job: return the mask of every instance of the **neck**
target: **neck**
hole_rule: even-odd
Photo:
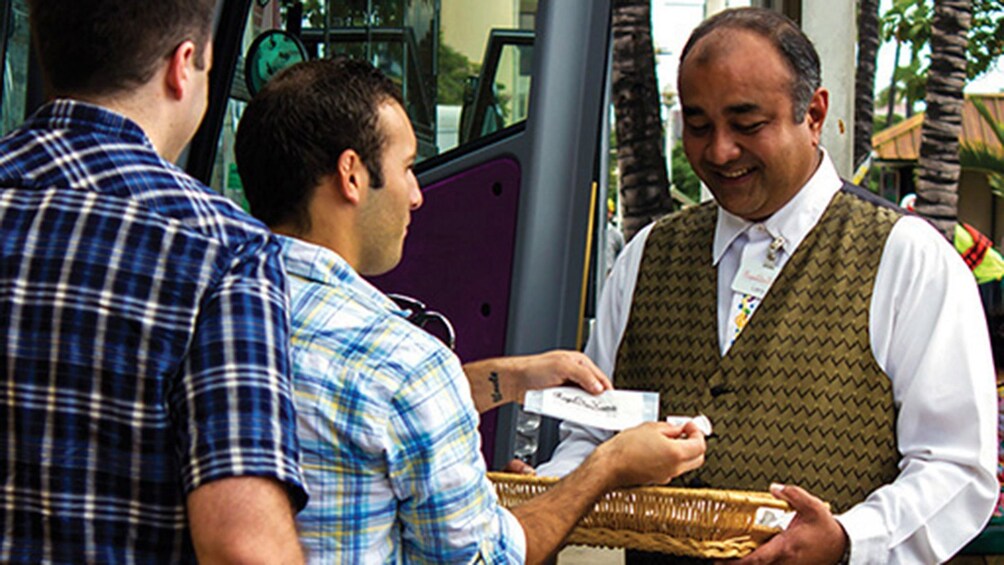
[[[350,265],[355,271],[359,272],[360,266],[360,255],[358,243],[341,230],[323,229],[325,227],[312,223],[311,229],[305,230],[298,229],[290,224],[285,224],[271,227],[272,231],[278,234],[297,239],[328,249],[336,253]]]
[[[152,84],[148,84],[131,91],[96,97],[70,95],[71,98],[99,106],[124,116],[138,125],[149,139],[159,155],[168,161],[176,161],[190,138],[180,136],[166,103],[155,95]]]

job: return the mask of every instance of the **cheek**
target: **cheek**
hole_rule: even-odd
[[[696,163],[700,154],[702,143],[697,139],[683,135],[682,146],[685,155],[690,163]]]

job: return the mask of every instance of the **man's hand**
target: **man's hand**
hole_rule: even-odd
[[[609,379],[584,353],[567,350],[555,350],[541,354],[488,359],[465,364],[463,368],[471,385],[472,395],[478,411],[482,413],[496,406],[510,402],[523,402],[526,390],[536,390],[569,384],[576,385],[593,394],[598,394],[613,387]]]
[[[503,471],[510,473],[515,473],[519,474],[532,475],[536,474],[535,468],[522,460],[514,458],[504,467]]]
[[[666,484],[673,478],[703,465],[706,446],[703,434],[691,421],[684,426],[674,426],[664,422],[649,422],[622,432],[603,444],[594,452],[594,456],[605,458],[606,462],[614,467],[614,488],[651,484]]]
[[[541,354],[508,358],[513,364],[513,369],[520,388],[518,401],[522,402],[525,391],[543,389],[570,384],[575,385],[595,395],[613,388],[608,377],[595,365],[591,359],[581,352],[565,350],[554,350]]]
[[[840,560],[849,542],[841,525],[837,522],[824,502],[797,486],[771,485],[771,493],[776,497],[789,503],[796,514],[788,528],[736,563],[738,565],[783,564],[833,564]]]
[[[549,490],[512,510],[523,527],[526,537],[527,563],[541,563],[550,562],[562,542],[575,525],[602,495],[615,488],[653,483],[664,483],[677,475],[702,465],[705,448],[704,439],[699,430],[690,422],[685,426],[673,426],[664,422],[651,422],[622,432],[596,449],[579,467]]]

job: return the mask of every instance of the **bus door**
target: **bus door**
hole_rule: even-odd
[[[602,152],[606,139],[605,114],[610,14],[610,0],[219,0],[214,35],[214,58],[207,115],[180,163],[193,175],[246,207],[232,152],[234,133],[242,112],[255,88],[282,65],[299,59],[343,55],[368,59],[400,85],[420,146],[416,172],[424,191],[425,205],[414,213],[402,263],[395,271],[373,280],[381,289],[440,313],[455,329],[455,351],[464,362],[501,355],[537,353],[554,348],[577,348],[581,343],[592,227],[601,216],[594,205],[596,190],[605,191]],[[4,132],[20,122],[42,99],[31,60],[24,0],[0,0],[3,29],[4,80],[1,99]],[[539,423],[520,419],[513,405],[482,417],[483,447],[489,466],[500,469],[517,451],[523,458],[536,463]],[[426,328],[448,340],[445,324],[434,316]]]
[[[373,281],[384,291],[409,298],[449,319],[455,333],[455,350],[463,361],[581,346],[593,218],[598,216],[595,194],[606,187],[599,156],[603,155],[610,12],[608,0],[383,0],[319,2],[314,10],[297,2],[256,1],[252,4],[226,1],[220,25],[245,7],[240,53],[244,56],[257,35],[277,27],[298,37],[310,58],[342,54],[366,58],[400,84],[421,147],[416,172],[424,193],[424,206],[414,213],[400,267]],[[223,113],[215,129],[210,115],[194,143],[188,169],[203,176],[213,186],[240,201],[239,179],[234,172],[230,142],[243,105],[232,78],[224,89],[227,99],[212,110]],[[515,454],[536,463],[540,425],[512,405],[482,417],[483,450],[491,468],[500,468]],[[443,336],[443,324],[432,322],[427,329]],[[247,72],[246,60],[233,65]]]

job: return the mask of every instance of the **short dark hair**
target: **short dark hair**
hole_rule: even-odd
[[[185,40],[192,40],[197,47],[196,64],[203,69],[205,47],[210,39],[216,0],[159,0],[151,1],[129,0],[29,0],[31,30],[47,86],[57,95],[105,96],[147,83],[164,60]]]
[[[291,224],[303,233],[310,229],[307,207],[314,190],[324,177],[336,173],[338,157],[348,149],[354,150],[366,167],[373,187],[383,186],[380,157],[386,138],[378,124],[379,108],[385,102],[392,101],[404,106],[398,87],[380,71],[365,61],[341,57],[300,63],[285,70],[270,80],[248,105],[240,119],[234,146],[235,158],[251,213],[267,225]]]
[[[763,8],[750,7],[729,9],[718,13],[704,21],[693,31],[680,56],[680,68],[693,47],[703,38],[718,29],[744,30],[752,32],[768,40],[782,57],[793,76],[790,92],[795,122],[801,122],[804,118],[814,93],[821,85],[821,69],[819,56],[811,41],[793,21],[778,12]]]

